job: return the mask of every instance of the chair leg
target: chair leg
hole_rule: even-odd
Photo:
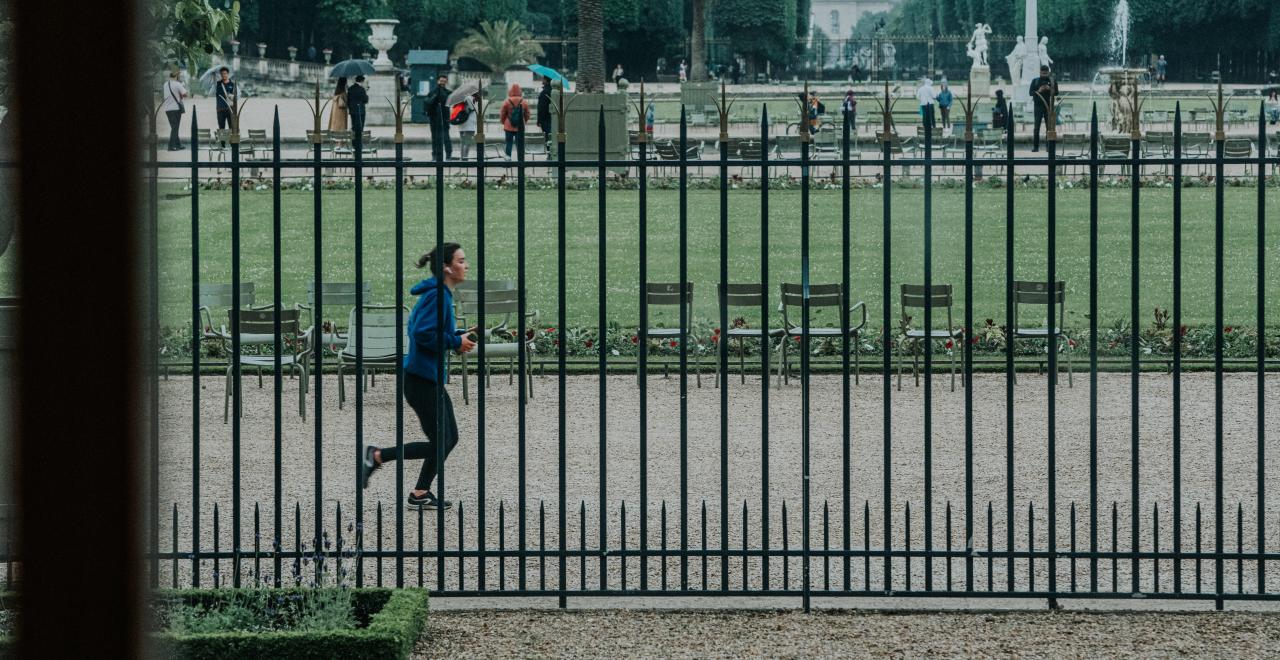
[[[263,387],[263,368],[258,366],[257,373],[258,381],[258,385],[260,389]]]
[[[337,374],[339,394],[339,409],[342,410],[345,400],[345,384],[343,374],[343,365],[340,359],[337,365]]]
[[[299,385],[299,413],[304,422],[306,418],[306,412],[305,399],[306,395],[307,369],[305,362],[304,363],[292,365],[297,369],[301,370],[301,381]]]
[[[740,383],[745,385],[745,355],[744,340],[739,337],[738,342],[740,369]]]
[[[782,342],[782,357],[780,366],[781,370],[781,374],[780,383],[783,385],[789,385],[789,370],[788,347],[789,334],[784,334]]]
[[[466,354],[464,353],[460,361],[460,365],[462,372],[464,405],[469,405],[469,379],[467,365]],[[483,378],[483,373],[479,375]]]
[[[860,350],[859,346],[860,342],[860,337],[859,332],[855,331],[852,338],[854,345],[854,356],[855,372],[854,370],[855,387],[859,384],[860,370]]]
[[[903,358],[902,354],[905,342],[905,341],[896,346],[897,350],[895,352],[897,367],[897,378],[896,387],[897,391],[901,392],[902,368]]]
[[[224,424],[228,423],[229,419],[229,402],[231,394],[231,387],[232,367],[229,366],[225,377],[224,394]]]
[[[920,372],[919,367],[920,345],[920,341],[913,342],[912,352],[913,360],[912,367],[912,371],[914,378],[916,387],[920,387]]]
[[[956,387],[956,357],[955,355],[956,351],[954,341],[953,343],[953,347],[951,351],[951,392],[954,392]]]

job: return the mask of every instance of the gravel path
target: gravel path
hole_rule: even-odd
[[[530,610],[432,612],[426,632],[415,648],[415,658],[597,657],[667,658],[808,657],[1053,657],[1169,657],[1236,658],[1273,657],[1280,652],[1280,616],[1264,614],[1076,613],[890,613],[841,610],[819,611],[807,615],[797,611],[651,611],[617,610],[553,612]]]
[[[1048,527],[1046,377],[1022,376],[1014,393],[1013,530],[1015,548],[1046,548]],[[1171,376],[1155,374],[1140,377],[1138,546],[1149,551],[1156,542],[1152,521],[1159,520],[1159,550],[1173,550]],[[594,376],[569,378],[565,523],[569,549],[598,543],[601,476],[599,382]],[[1005,382],[1001,374],[975,377],[973,466],[975,547],[1007,548]],[[1120,552],[1131,548],[1131,490],[1130,381],[1126,374],[1099,375],[1098,454],[1099,549],[1111,549],[1111,503],[1116,505],[1115,535]],[[884,546],[884,451],[881,380],[869,375],[852,392],[849,544]],[[844,546],[840,377],[813,377],[810,438],[810,548]],[[1230,374],[1225,380],[1224,548],[1235,551],[1238,517],[1245,551],[1256,548],[1256,376]],[[748,377],[745,386],[733,378],[729,386],[728,547],[741,548],[745,502],[747,546],[759,549],[762,539],[760,379]],[[1078,374],[1072,389],[1063,377],[1057,390],[1056,469],[1057,547],[1069,548],[1073,503],[1078,547],[1089,547],[1089,391],[1087,375]],[[936,377],[932,400],[932,547],[965,547],[963,389],[949,392],[947,377]],[[617,548],[621,532],[620,505],[626,502],[626,547],[639,548],[639,404],[635,377],[608,378],[606,473],[607,546]],[[1205,551],[1214,548],[1213,375],[1193,374],[1182,377],[1182,549],[1194,547],[1196,504],[1200,504]],[[558,547],[558,450],[556,379],[536,377],[526,423],[526,536],[530,547]],[[518,441],[515,387],[496,376],[487,394],[485,453],[485,547],[499,547],[498,506],[502,501],[505,548],[518,547]],[[891,535],[895,548],[905,548],[908,504],[912,549],[922,549],[925,506],[923,392],[908,381],[892,396]],[[706,502],[707,548],[720,548],[720,392],[707,377],[699,390],[690,377],[688,400],[688,545],[701,548],[702,504]],[[660,506],[666,503],[668,546],[680,548],[679,380],[657,377],[648,384],[649,548],[661,545]],[[800,389],[794,385],[769,392],[769,546],[782,547],[782,505],[787,506],[787,543],[793,550],[803,544],[800,456]],[[174,377],[162,384],[161,535],[166,550],[171,540],[170,504],[178,504],[177,544],[182,553],[191,546],[191,380]],[[273,534],[273,422],[270,378],[262,389],[246,377],[242,446],[243,547],[253,550],[253,503],[261,505],[261,548],[270,549]],[[201,546],[212,549],[212,508],[219,504],[219,548],[231,548],[231,426],[221,424],[222,378],[201,379]],[[353,403],[338,411],[335,378],[324,383],[323,486],[326,527],[336,537],[336,505],[341,504],[345,547],[351,548],[354,528],[355,416]],[[285,381],[283,420],[284,548],[294,548],[295,507],[300,507],[303,541],[313,537],[314,407],[305,422],[296,414],[297,381]],[[461,504],[464,545],[472,549],[479,543],[477,405],[463,406],[459,379],[450,386],[463,438],[447,465],[447,497]],[[380,471],[364,495],[365,548],[376,548],[377,505],[383,505],[382,545],[394,549],[395,480],[391,469]],[[384,376],[366,394],[363,425],[366,443],[394,444],[393,380]],[[854,560],[849,572],[852,589],[884,589],[883,562]],[[417,514],[406,513],[406,549],[437,547],[434,513],[419,532]],[[1014,588],[1047,587],[1048,561],[1016,562]],[[1173,561],[1141,563],[1140,590],[1171,587]],[[909,572],[901,559],[893,561],[893,589],[923,587],[926,562],[916,557]],[[569,586],[598,585],[601,559],[594,551],[585,568],[571,560],[565,576]],[[1267,548],[1280,548],[1280,488],[1267,488]],[[1256,589],[1256,562],[1227,563],[1228,589]],[[719,588],[720,557],[712,557],[705,575],[699,560],[689,561],[689,586]],[[456,559],[446,563],[447,588],[478,586],[478,561],[471,559],[459,574]],[[812,562],[814,586],[843,586],[842,560]],[[1100,588],[1128,588],[1131,565],[1099,564]],[[988,569],[981,558],[974,567],[976,584],[1006,584],[1008,567],[999,559]],[[1280,435],[1280,404],[1267,407],[1268,444]],[[457,507],[446,518],[445,547],[458,547]],[[759,557],[748,559],[748,587],[765,587]],[[947,562],[936,560],[928,573],[935,589],[945,585]],[[608,558],[608,585],[617,587],[624,571],[617,556]],[[505,587],[517,587],[518,558],[505,561]],[[498,588],[498,559],[486,559],[486,587]],[[783,587],[782,559],[771,559],[770,588]],[[637,558],[626,561],[627,585],[637,587],[641,571]],[[742,558],[729,558],[731,586],[741,588]],[[662,561],[651,560],[648,573],[651,589],[662,582]],[[1063,587],[1073,576],[1070,562],[1058,562],[1055,577]],[[668,586],[679,586],[680,562],[667,560]],[[797,587],[801,558],[788,561],[789,586]],[[1182,562],[1184,588],[1193,589],[1194,562]],[[1266,474],[1275,476],[1280,450],[1266,452]],[[407,411],[405,440],[419,439],[412,411]],[[424,562],[424,582],[436,585],[435,558]],[[1267,590],[1280,591],[1279,567],[1267,571]],[[1091,578],[1087,561],[1073,569],[1082,586]],[[527,578],[536,585],[541,576],[537,562],[529,560]],[[377,562],[364,561],[365,579],[376,581]],[[1203,587],[1212,589],[1213,564],[1204,564]],[[546,567],[549,586],[559,581],[554,559]],[[963,580],[964,561],[951,564],[953,580]],[[417,560],[410,559],[407,580],[419,580]],[[1280,391],[1280,376],[1268,376],[1268,392]],[[405,484],[412,485],[419,466],[409,463]],[[181,563],[178,578],[190,581],[190,562]],[[546,529],[539,528],[539,504],[545,505]],[[392,580],[391,560],[385,561],[382,576]],[[947,504],[951,508],[951,534],[946,533]]]

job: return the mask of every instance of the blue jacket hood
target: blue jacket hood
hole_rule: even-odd
[[[414,285],[410,290],[410,295],[421,295],[429,289],[434,289],[437,285],[437,280],[434,276],[421,281]],[[444,286],[446,292],[450,292],[448,287]]]

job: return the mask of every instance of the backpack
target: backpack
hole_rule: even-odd
[[[525,124],[524,109],[524,103],[512,103],[508,118],[509,123],[517,130],[523,130]]]
[[[465,101],[453,105],[450,109],[448,121],[452,125],[460,125],[466,122],[470,116],[471,112]]]

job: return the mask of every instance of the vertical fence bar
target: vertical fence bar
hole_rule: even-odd
[[[148,354],[150,368],[147,373],[148,405],[148,519],[149,540],[147,548],[151,555],[148,583],[153,589],[159,587],[160,553],[159,450],[159,401],[160,349],[158,342],[160,329],[159,300],[158,195],[158,138],[156,128],[156,116],[159,108],[149,107],[147,139],[148,147],[147,233],[147,256],[148,276],[146,287],[148,302],[145,350]]]
[[[477,357],[477,547],[480,554],[477,569],[478,589],[483,591],[486,587],[486,560],[483,554],[486,547],[486,482],[487,376],[487,341],[480,341],[476,347]],[[485,199],[486,195],[485,176],[485,140],[483,126],[484,122],[478,119],[484,115],[483,99],[477,106],[477,130],[474,136],[477,162],[476,167],[477,259],[478,280],[476,290],[477,300],[475,326],[484,334],[476,337],[487,335],[486,303],[487,289],[487,249]]]
[[[717,355],[718,382],[720,386],[719,406],[720,420],[720,555],[721,591],[727,591],[729,582],[728,569],[728,498],[729,442],[728,391],[729,387],[728,370],[728,343],[726,339],[729,326],[727,289],[730,284],[728,266],[728,133],[727,107],[722,100],[720,109],[719,172],[719,286],[718,297],[719,317],[718,334],[713,334],[712,340],[716,343]],[[722,79],[721,84],[722,98],[725,84]]]
[[[647,333],[649,327],[647,286],[648,282],[647,207],[647,149],[649,137],[645,129],[645,117],[647,110],[644,100],[643,80],[641,87],[640,123],[638,152],[639,200],[639,331],[638,335],[639,367],[639,461],[640,513],[639,517],[640,551],[640,587],[642,591],[648,589],[648,469],[648,435],[647,431],[648,409],[648,394],[647,389],[648,371],[647,356],[649,343]]]
[[[191,156],[191,220],[192,346],[192,492],[191,543],[192,588],[200,587],[199,561],[201,533],[200,498],[201,490],[200,467],[200,428],[201,414],[200,407],[201,389],[200,366],[203,340],[213,327],[206,329],[201,320],[200,280],[199,181],[199,142],[198,111],[193,107],[190,138]]]
[[[274,462],[273,514],[274,530],[273,543],[277,544],[282,534],[283,518],[282,512],[283,480],[282,461],[283,457],[282,356],[283,350],[281,316],[283,310],[281,273],[282,267],[281,184],[281,144],[279,111],[277,105],[273,114],[272,160],[273,254],[273,329],[274,337],[273,376],[274,398]],[[275,585],[279,586],[279,577],[281,570],[281,558],[278,552],[274,552],[274,565]],[[305,389],[307,380],[304,376],[299,381],[299,387]],[[255,516],[257,507],[255,502]]]
[[[1141,271],[1140,264],[1140,183],[1141,173],[1139,157],[1141,146],[1139,129],[1135,124],[1130,143],[1130,213],[1131,217],[1130,234],[1130,259],[1131,263],[1130,298],[1131,325],[1130,332],[1130,412],[1131,450],[1130,472],[1131,502],[1131,592],[1140,593],[1139,573],[1140,495],[1140,444],[1139,440],[1140,418],[1139,348],[1140,330],[1139,314],[1140,296],[1139,284]]]
[[[358,551],[363,550],[364,490],[362,486],[364,443],[364,358],[363,354],[364,332],[364,302],[361,298],[355,307],[354,327],[350,332],[355,351],[355,480],[355,543]],[[363,251],[363,130],[353,130],[354,177],[354,273],[356,286],[361,290],[364,276]],[[355,560],[356,586],[363,587],[363,552],[358,552]],[[443,391],[444,382],[443,378],[439,384]]]
[[[1098,502],[1097,459],[1098,372],[1097,367],[1098,354],[1097,337],[1098,331],[1097,314],[1098,292],[1098,207],[1099,141],[1097,107],[1095,102],[1092,107],[1090,123],[1089,197],[1089,330],[1090,341],[1089,350],[1090,365],[1089,440],[1090,538],[1090,590],[1097,592],[1098,544],[1097,527],[1098,523],[1097,506]]]
[[[687,368],[688,364],[687,342],[688,312],[687,296],[688,260],[687,240],[688,232],[687,186],[688,168],[688,143],[686,111],[682,103],[681,110],[679,143],[680,147],[679,173],[679,257],[680,327],[679,347],[680,375],[680,472],[681,494],[681,546],[680,555],[681,577],[681,591],[688,590],[688,564],[687,560],[688,534],[688,410],[687,402],[688,390]]]
[[[607,527],[608,523],[607,494],[607,366],[608,343],[607,294],[607,218],[606,201],[607,173],[604,163],[606,158],[605,145],[606,136],[603,104],[598,111],[598,156],[599,162],[598,175],[599,179],[598,196],[598,315],[599,335],[597,339],[599,379],[599,534],[598,542],[599,554],[599,581],[601,590],[607,589]]]
[[[842,380],[841,415],[842,449],[842,500],[843,560],[843,591],[850,591],[850,551],[851,537],[850,528],[851,448],[850,425],[851,406],[849,350],[850,328],[850,230],[851,203],[850,186],[850,139],[853,117],[851,109],[843,108],[841,155],[842,206],[841,279],[841,358]]]
[[[803,563],[802,577],[803,583],[803,608],[806,613],[810,610],[811,569],[810,564],[810,484],[809,461],[811,391],[810,372],[810,325],[811,317],[810,268],[810,155],[809,133],[802,128],[801,177],[801,273],[802,296],[801,413],[802,419],[801,436],[802,513]]]
[[[521,130],[516,133],[517,158],[518,162],[517,179],[517,298],[518,302],[517,339],[517,374],[519,382],[517,396],[518,413],[517,417],[518,441],[518,487],[520,503],[519,519],[520,551],[519,584],[521,590],[525,590],[527,567],[527,484],[526,473],[527,413],[525,400],[528,394],[526,377],[528,344],[526,312],[527,308],[526,263],[526,201],[525,132]]]
[[[1225,591],[1223,587],[1223,529],[1224,409],[1223,373],[1224,355],[1224,164],[1225,134],[1222,128],[1222,108],[1218,108],[1218,128],[1215,137],[1215,212],[1214,307],[1215,338],[1214,345],[1214,388],[1215,431],[1214,442],[1215,464],[1215,580],[1216,608],[1222,610],[1223,604],[1222,595]],[[1219,87],[1219,99],[1221,99],[1221,87]]]
[[[1174,593],[1181,593],[1182,587],[1180,554],[1181,550],[1181,430],[1182,411],[1181,402],[1183,333],[1182,328],[1182,136],[1180,102],[1175,105],[1173,139],[1173,304],[1173,354],[1172,411],[1173,417],[1172,424],[1173,514]]]
[[[233,585],[237,589],[240,585],[241,501],[241,476],[240,472],[242,423],[241,344],[240,320],[241,298],[241,237],[240,214],[240,156],[238,118],[238,109],[234,109],[229,140],[231,144],[231,232],[232,252],[233,298],[231,315],[232,351],[231,355],[233,375],[232,448],[232,521]]]
[[[395,444],[397,457],[404,456],[404,379],[403,358],[405,351],[404,342],[406,335],[404,313],[404,138],[402,130],[402,122],[398,120],[395,138],[395,235],[394,240],[395,258],[395,277],[393,285],[395,292],[396,344],[395,376]],[[404,495],[404,461],[397,460],[395,466],[396,588],[404,588],[404,506],[400,504]],[[480,519],[478,527],[481,541],[480,547],[483,551],[484,520],[483,499],[483,485],[480,489]],[[478,426],[479,463],[483,467],[483,416]],[[482,559],[478,567],[482,590],[485,564]],[[483,188],[481,179],[478,184],[479,190]],[[480,227],[484,226],[481,214]]]
[[[445,332],[452,332],[452,328],[444,329],[445,307],[444,299],[446,288],[442,263],[445,228],[444,203],[445,188],[444,181],[445,174],[444,153],[443,148],[435,162],[435,175],[436,193],[435,197],[436,235],[435,259],[430,266],[436,279],[435,313],[439,330],[436,334],[436,354],[441,358],[437,360],[435,405],[437,410],[436,421],[437,481],[439,488],[437,496],[442,503],[446,498],[446,478],[444,442],[445,416],[438,413],[444,410],[446,393],[445,385],[447,376]],[[437,508],[436,540],[437,578],[437,591],[445,590],[444,550],[445,524],[443,505]]]
[[[1266,188],[1265,159],[1267,141],[1262,111],[1259,112],[1258,138],[1257,227],[1256,284],[1257,326],[1257,485],[1257,551],[1259,556],[1257,575],[1257,593],[1265,593],[1265,526],[1266,514],[1265,448],[1266,438],[1265,407],[1266,398],[1265,394],[1266,318],[1265,312],[1266,294],[1265,264],[1266,248],[1265,195]]]
[[[708,567],[707,544],[707,516],[706,499],[701,500],[700,518],[701,544],[701,550],[700,554],[702,591],[706,592],[708,588]]]
[[[761,422],[760,426],[761,444],[761,555],[762,589],[770,589],[769,572],[770,557],[769,550],[769,461],[768,457],[769,443],[769,427],[768,416],[770,383],[769,378],[770,347],[771,341],[769,334],[769,254],[769,172],[768,168],[769,136],[769,122],[767,104],[762,104],[761,115],[761,218],[760,279],[762,294],[760,306],[762,335],[761,342]]]
[[[1060,327],[1065,319],[1055,319],[1053,303],[1057,296],[1056,241],[1057,222],[1056,213],[1057,157],[1056,108],[1049,107],[1046,142],[1048,160],[1047,213],[1047,291],[1051,292],[1046,310],[1046,328],[1051,330],[1047,333],[1049,373],[1047,381],[1047,416],[1048,528],[1047,532],[1048,554],[1048,591],[1057,592],[1057,569],[1056,552],[1057,548],[1056,485],[1056,415],[1058,367],[1058,338],[1056,332],[1066,330]],[[1049,607],[1057,609],[1057,599],[1049,598]]]
[[[558,477],[559,509],[558,513],[559,531],[558,535],[559,555],[559,607],[563,609],[567,604],[566,589],[567,537],[567,515],[566,434],[567,430],[566,389],[566,309],[566,189],[564,105],[563,86],[559,88],[558,118],[556,141],[557,203],[557,284],[558,288],[557,303],[558,340],[557,345],[558,371],[557,375],[558,385]]]
[[[932,142],[933,104],[925,106],[924,133],[924,200],[923,223],[925,298],[924,302],[925,386],[924,394],[923,453],[924,486],[923,499],[924,509],[923,532],[924,540],[925,590],[932,590],[932,427],[933,338],[932,325],[933,292],[932,215]]]
[[[974,305],[973,290],[973,212],[974,190],[973,169],[974,143],[972,105],[966,107],[964,182],[965,197],[964,204],[964,294],[965,304],[963,369],[964,375],[965,459],[964,475],[965,481],[965,534],[966,538],[965,579],[966,591],[973,591],[973,557],[975,548],[973,518],[973,445],[974,435],[973,412],[973,309]]]
[[[1015,266],[1014,241],[1015,234],[1014,219],[1014,172],[1015,166],[1014,155],[1015,143],[1013,113],[1009,111],[1006,115],[1006,180],[1005,292],[1006,394],[1006,515],[1007,591],[1013,592],[1015,585],[1015,570],[1013,553],[1015,549],[1014,498],[1014,393],[1015,375],[1013,334],[1014,328],[1013,301],[1013,287]]]
[[[883,448],[883,564],[883,590],[887,593],[892,592],[892,447],[891,354],[894,349],[894,341],[891,334],[892,323],[891,286],[891,231],[892,147],[896,134],[891,133],[891,109],[887,82],[885,86],[884,129],[881,139],[883,175],[882,202],[882,330],[883,348],[882,352]]]
[[[317,82],[316,104],[316,127],[311,136],[312,142],[313,266],[314,293],[313,326],[323,328],[324,311],[323,298],[323,278],[322,143],[323,135],[319,129],[319,95]],[[313,484],[314,525],[312,542],[315,550],[319,550],[324,527],[323,512],[323,330],[319,334],[320,341],[313,341],[315,369],[314,389]],[[319,559],[314,566],[316,578],[320,576],[322,564]]]

